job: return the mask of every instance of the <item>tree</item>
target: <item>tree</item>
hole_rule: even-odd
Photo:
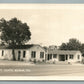
[[[54,50],[58,48],[57,47],[56,45],[50,45],[49,48],[50,49]]]
[[[48,47],[47,46],[42,47],[44,48],[47,53]]]
[[[72,50],[80,50],[81,46],[81,43],[79,42],[80,41],[74,38],[71,39],[69,39],[69,43],[67,43],[67,49]]]
[[[81,51],[83,56],[84,56],[84,42],[81,46],[81,50],[79,51]]]
[[[74,38],[71,39],[70,38],[68,43],[62,43],[62,45],[60,47],[61,50],[81,50],[81,43],[79,42],[80,41]]]
[[[1,19],[0,20],[0,26],[1,36],[0,37],[2,41],[6,43],[10,46],[12,46],[13,50],[12,54],[13,52],[13,60],[17,60],[15,58],[14,50],[14,46],[19,45],[23,45],[31,39],[31,33],[29,29],[29,27],[26,23],[22,23],[21,21],[16,18],[12,18],[12,19],[8,21],[3,18]]]
[[[5,46],[4,42],[1,42],[0,46]]]
[[[67,44],[66,43],[62,43],[60,47],[61,50],[67,50]]]

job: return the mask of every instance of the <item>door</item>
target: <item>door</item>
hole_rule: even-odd
[[[18,61],[20,61],[21,53],[21,51],[18,51]]]
[[[52,59],[52,54],[48,54],[48,60]]]
[[[49,53],[48,55],[48,61],[49,59]]]
[[[66,60],[68,60],[68,55],[66,55]]]
[[[59,55],[59,61],[65,61],[65,55]]]

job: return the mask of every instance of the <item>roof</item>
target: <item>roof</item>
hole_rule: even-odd
[[[40,47],[45,51],[45,49],[41,46],[37,44],[30,44],[28,45],[17,45],[13,47],[14,46],[0,46],[0,49],[14,49],[12,48],[17,49],[29,49],[35,46],[39,46]]]
[[[11,48],[18,49],[28,49],[34,46],[33,44],[29,45],[17,45],[13,47],[14,46],[0,46],[0,49],[13,49]]]
[[[77,52],[82,53],[80,51],[74,50],[48,50],[48,54],[76,54]]]

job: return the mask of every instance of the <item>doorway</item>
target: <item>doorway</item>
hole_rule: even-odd
[[[21,53],[21,51],[18,51],[18,61],[20,61]]]
[[[48,54],[48,60],[52,59],[52,54]]]
[[[65,61],[65,55],[59,55],[59,61]]]
[[[68,60],[68,55],[66,55],[66,60]]]

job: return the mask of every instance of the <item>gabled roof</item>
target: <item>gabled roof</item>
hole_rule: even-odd
[[[14,46],[0,46],[0,49],[13,49],[11,48],[18,49],[28,49],[34,46],[33,44],[29,45],[17,45],[13,47]]]
[[[12,48],[17,49],[29,49],[35,46],[39,46],[40,47],[45,51],[45,49],[41,46],[37,44],[29,44],[27,45],[17,45],[13,47],[14,46],[0,46],[0,49],[14,49]]]
[[[77,53],[77,52],[82,53],[80,51],[74,50],[48,50],[48,54],[73,54],[73,55]]]

